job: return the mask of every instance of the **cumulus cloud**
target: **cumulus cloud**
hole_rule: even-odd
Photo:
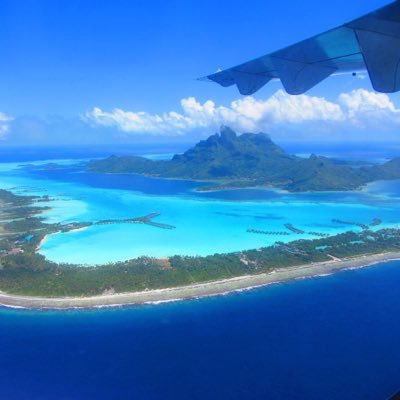
[[[121,109],[115,109],[110,112],[104,111],[96,107],[91,111],[86,113],[83,117],[83,119],[93,125],[98,125],[108,127],[116,127],[124,132],[139,133],[148,133],[157,135],[164,133],[180,133],[187,130],[191,121],[187,116],[175,112],[171,112],[160,115],[152,114],[145,112],[137,112],[125,111]]]
[[[339,100],[346,115],[346,119],[354,125],[363,127],[366,126],[388,124],[400,124],[400,111],[386,94],[371,92],[360,88],[349,93],[344,93],[339,96]]]
[[[9,131],[10,125],[9,127],[9,123],[13,120],[13,118],[1,112],[0,113],[0,139],[2,139],[6,136]]]
[[[193,97],[180,100],[181,110],[160,114],[154,114],[142,112],[125,111],[121,109],[115,109],[111,111],[104,111],[97,107],[82,116],[85,121],[93,126],[102,126],[116,128],[128,134],[181,135],[204,128],[213,128],[222,124],[230,126],[239,132],[252,131],[266,131],[280,127],[308,125],[315,123],[336,126],[343,124],[351,125],[358,128],[377,123],[394,124],[400,123],[400,111],[387,95],[372,92],[362,89],[341,94],[335,103],[324,98],[305,95],[291,96],[280,90],[266,100],[255,99],[254,97],[246,97],[234,101],[228,106],[217,105],[211,100],[201,103]]]

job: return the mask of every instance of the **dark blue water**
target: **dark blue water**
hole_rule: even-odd
[[[207,186],[211,184],[188,181],[169,180],[145,177],[138,175],[115,175],[88,173],[80,173],[86,170],[86,161],[81,161],[77,164],[57,169],[48,168],[44,165],[40,166],[29,165],[24,167],[24,174],[35,179],[48,179],[78,183],[98,188],[134,190],[151,195],[181,195],[189,193],[199,198],[209,199],[243,201],[250,201],[282,199],[282,194],[272,190],[255,189],[245,190],[230,190],[215,192],[203,192],[193,193],[193,190],[201,186]],[[153,143],[155,144],[143,144],[83,146],[41,147],[6,147],[0,148],[0,158],[2,162],[27,162],[41,160],[48,160],[67,159],[76,160],[107,157],[113,154],[122,156],[137,155],[182,153],[193,145],[189,143],[173,143],[169,145]],[[400,153],[399,143],[362,144],[358,143],[333,143],[287,142],[280,144],[287,152],[306,156],[312,153],[343,159],[377,162],[398,157]],[[304,193],[295,195],[304,201],[325,201],[328,195],[331,201],[346,203],[346,196],[351,203],[360,196],[359,202],[365,203],[364,195],[355,191],[350,194],[342,193]],[[292,201],[290,195],[287,200]]]
[[[374,268],[340,273],[333,276],[278,285],[249,292],[210,299],[112,310],[61,312],[0,311],[0,398],[5,399],[260,399],[372,400],[386,399],[400,388],[400,262],[394,262]]]
[[[62,166],[55,169],[49,168],[45,165],[30,165],[20,166],[23,176],[37,180],[50,180],[75,183],[96,188],[132,190],[146,194],[167,196],[174,195],[187,195],[200,199],[236,201],[270,201],[274,200],[288,202],[297,201],[321,203],[328,201],[335,203],[349,203],[376,204],[376,196],[371,197],[364,192],[359,191],[349,192],[321,192],[285,193],[271,189],[249,189],[214,191],[206,192],[196,191],[199,187],[212,185],[212,183],[183,180],[173,180],[143,176],[134,174],[107,174],[87,172],[86,163],[82,162],[74,165]],[[382,190],[389,196],[398,197],[400,188],[398,181],[388,181],[375,189],[369,190],[370,194],[379,195]],[[20,175],[21,171],[2,172],[2,175],[7,176]]]
[[[34,178],[35,180],[48,179],[60,181],[77,183],[92,187],[99,188],[114,189],[133,190],[152,195],[176,195],[191,191],[205,183],[200,184],[196,182],[187,180],[173,180],[149,177],[135,174],[114,174],[92,173],[87,172],[86,163],[81,163],[71,166],[61,167],[57,169],[50,169],[45,166],[36,166],[30,165],[22,168],[24,176]]]

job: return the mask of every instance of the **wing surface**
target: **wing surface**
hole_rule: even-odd
[[[367,70],[375,91],[389,93],[400,91],[400,0],[395,2],[334,29],[274,52],[225,70],[207,76],[206,79],[217,83],[224,87],[236,85],[240,93],[244,95],[250,95],[256,92],[273,79],[279,79],[287,92],[294,95],[303,94],[323,80],[334,74]]]

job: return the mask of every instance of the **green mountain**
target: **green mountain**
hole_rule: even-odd
[[[306,191],[354,190],[370,182],[377,180],[400,179],[400,157],[382,165],[368,165],[312,155],[308,158],[302,158],[288,154],[280,147],[273,142],[267,134],[261,133],[257,134],[247,133],[238,136],[229,127],[222,127],[220,133],[211,136],[180,155],[176,155],[170,160],[155,161],[140,157],[120,157],[114,156],[101,160],[94,160],[89,163],[89,170],[94,172],[113,173],[132,173],[163,177],[211,181],[215,182],[213,186],[202,187],[201,190],[241,187],[270,186],[286,189],[293,192]]]

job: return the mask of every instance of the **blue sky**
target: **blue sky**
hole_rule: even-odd
[[[160,135],[156,132],[154,116],[174,112],[185,117],[199,104],[203,106],[208,101],[213,102],[215,107],[232,109],[232,102],[244,100],[233,87],[224,89],[217,85],[197,81],[196,78],[264,54],[336,26],[386,4],[380,0],[323,2],[286,0],[279,2],[256,0],[251,2],[175,0],[152,1],[132,0],[95,1],[89,0],[1,0],[0,5],[0,42],[3,58],[0,68],[0,124],[7,125],[7,134],[3,135],[3,143],[32,142],[66,143],[83,141],[105,142],[146,139],[157,140],[162,136],[184,140],[191,135],[204,134],[207,127],[203,124],[184,127],[185,132],[173,135],[172,128],[160,128]],[[372,91],[368,79],[355,79],[351,77],[337,77],[324,82],[308,94],[340,105],[339,95],[361,88]],[[137,113],[144,113],[153,125],[139,132],[124,125],[124,118],[136,118]],[[274,82],[256,94],[253,99],[263,104],[281,88],[280,83]],[[290,122],[288,130],[302,137],[305,124]],[[101,110],[100,119],[93,117],[94,110]],[[191,104],[190,108],[182,109],[182,100]],[[116,118],[112,111],[117,109],[122,112]],[[397,104],[397,95],[391,97],[392,104]],[[97,123],[111,120],[111,113],[114,123]],[[287,129],[285,120],[280,129]],[[201,118],[206,118],[204,111]]]

